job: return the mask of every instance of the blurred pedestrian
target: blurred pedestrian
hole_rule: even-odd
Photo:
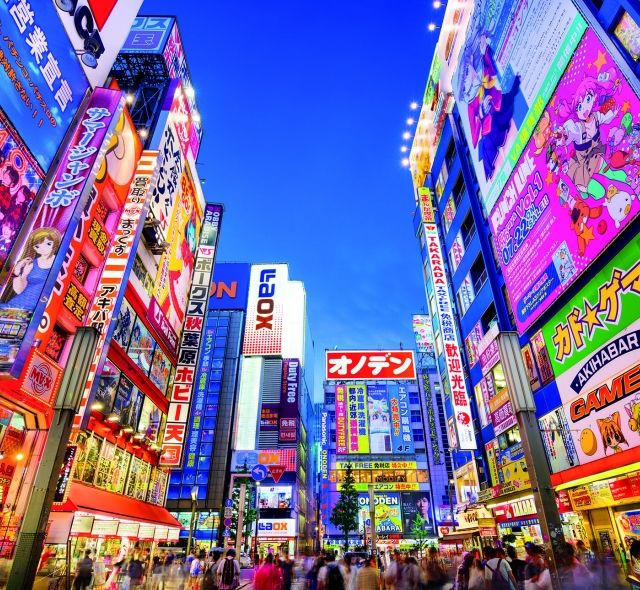
[[[282,558],[278,560],[278,567],[280,568],[282,580],[282,590],[291,590],[292,583],[293,577],[293,571],[295,563],[290,557],[288,551],[284,550]]]
[[[570,543],[564,542],[559,544],[557,551],[557,559],[558,573],[563,590],[583,590],[592,585],[593,581],[591,574],[584,564],[579,561],[575,554],[575,548]]]
[[[551,590],[551,579],[549,570],[546,565],[544,558],[544,549],[539,546],[532,546],[530,549],[530,560],[525,566],[523,574],[524,580],[524,586],[525,590]]]
[[[508,545],[506,549],[507,561],[511,568],[520,590],[524,589],[524,571],[526,566],[526,562],[518,557],[517,552],[514,546]]]
[[[239,587],[240,571],[239,563],[235,560],[236,552],[234,548],[228,550],[225,558],[221,560],[217,570],[220,578],[219,586],[220,590],[234,590]]]
[[[78,560],[76,567],[76,574],[74,582],[74,588],[77,590],[83,590],[89,587],[92,581],[93,571],[93,561],[91,558],[91,550],[87,549],[84,554],[84,558]]]
[[[485,561],[484,575],[485,577],[485,583],[487,590],[517,590],[517,583],[510,566],[506,560],[497,556],[497,550],[492,547],[488,546],[483,548],[483,554]]]
[[[281,590],[283,586],[282,572],[281,568],[277,567],[274,562],[274,558],[273,554],[268,554],[262,564],[257,571],[255,575],[253,584],[254,590]]]
[[[427,589],[439,589],[448,583],[447,569],[442,558],[440,556],[437,548],[432,546],[433,547],[429,547],[427,557],[422,562],[422,566],[423,580]]]
[[[457,590],[484,590],[485,584],[483,567],[476,549],[465,555],[457,571]]]
[[[379,579],[376,571],[372,566],[372,559],[370,558],[365,559],[361,568],[358,572],[356,578],[356,590],[379,590]]]

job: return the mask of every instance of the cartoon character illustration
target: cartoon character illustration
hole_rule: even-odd
[[[605,451],[606,452],[609,447],[615,453],[622,452],[622,449],[620,445],[624,444],[628,446],[628,444],[621,429],[620,418],[620,413],[617,411],[608,417],[603,419],[597,419],[597,423],[602,439]]]
[[[619,190],[615,185],[611,185],[607,191],[607,196],[604,205],[607,209],[617,228],[619,228],[622,221],[630,214],[632,206],[633,198],[628,192]]]
[[[629,418],[628,425],[631,430],[640,434],[640,397],[636,396],[633,401],[625,405],[625,409],[627,413]]]
[[[590,207],[586,202],[581,199],[577,199],[571,194],[568,186],[561,178],[558,183],[558,190],[561,204],[568,208],[571,221],[570,226],[576,235],[578,243],[578,248],[580,256],[584,256],[587,244],[594,239],[593,228],[588,223],[589,220],[596,219],[601,216],[603,210],[603,206]]]
[[[549,113],[546,109],[540,119],[532,135],[536,148],[535,155],[540,155],[551,138],[551,121]]]
[[[605,197],[605,187],[616,181],[623,185],[627,175],[622,170],[611,170],[605,158],[606,146],[603,142],[603,131],[602,126],[611,123],[619,113],[614,97],[620,90],[620,80],[614,67],[600,73],[597,77],[585,76],[576,88],[570,101],[560,100],[558,104],[558,113],[564,121],[555,132],[555,137],[561,145],[573,145],[574,151],[568,166],[568,176],[584,198],[589,195],[597,199]]]
[[[577,271],[572,259],[571,255],[566,242],[564,240],[552,257],[559,278],[563,286]]]
[[[462,100],[467,103],[468,116],[473,145],[478,151],[478,159],[482,161],[486,180],[493,177],[496,161],[500,150],[504,145],[511,126],[514,109],[515,97],[519,91],[520,78],[516,76],[510,89],[502,88],[498,76],[498,70],[493,57],[493,51],[490,44],[490,31],[482,30],[477,36],[477,42],[468,43],[462,61],[461,71],[462,83]]]
[[[133,320],[131,309],[127,305],[123,305],[119,313],[115,329],[113,335],[113,339],[124,348],[126,348],[129,342],[129,338],[131,331]]]
[[[11,281],[3,296],[3,307],[8,307],[34,311],[61,242],[61,234],[54,228],[40,228],[31,232],[28,238],[21,258],[13,270]]]

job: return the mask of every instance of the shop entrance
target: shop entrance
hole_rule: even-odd
[[[617,554],[617,545],[616,536],[613,523],[612,522],[607,508],[592,509],[589,513],[593,532],[597,547],[600,554]]]

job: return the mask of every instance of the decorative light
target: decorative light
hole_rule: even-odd
[[[439,0],[434,0],[433,3],[433,8],[438,9],[442,7],[443,5],[443,3]]]
[[[192,115],[192,119],[194,123],[199,123],[201,120],[200,114],[196,111],[194,111],[194,113]]]
[[[135,434],[133,438],[137,440],[142,440],[145,436],[145,434],[141,432],[139,432]]]
[[[407,158],[403,158],[405,159],[402,159],[401,163],[403,167],[408,167],[409,165],[409,159]]]
[[[123,432],[127,433],[131,433],[134,430],[132,426],[128,425],[123,428]]]
[[[410,108],[413,110],[416,110],[418,107],[418,103],[415,101],[414,101],[410,104]]]
[[[18,461],[22,461],[24,458],[24,454],[21,452],[20,452],[16,454],[16,460]]]
[[[120,421],[120,418],[119,414],[111,413],[107,418],[106,420],[109,422],[114,422],[116,423]]]
[[[408,149],[406,145],[405,147],[404,144],[400,149],[400,150],[402,153],[406,153]]]
[[[195,96],[195,91],[193,87],[194,86],[187,86],[185,90],[185,94],[188,98],[193,99]]]
[[[143,128],[139,130],[138,133],[141,139],[145,139],[148,137],[149,133],[147,129],[145,128]]]
[[[130,105],[134,103],[135,101],[135,95],[131,93],[127,93],[125,99],[127,103],[128,104]]]
[[[101,411],[104,407],[104,403],[99,401],[94,401],[91,406],[91,410]]]
[[[402,137],[406,140],[410,139],[411,135],[410,132],[406,131],[407,132],[404,132]]]
[[[407,124],[409,125],[413,125],[415,122],[415,120],[411,117],[407,119]]]
[[[436,24],[432,23],[429,23],[427,29],[431,32],[435,31],[438,27],[439,28]]]

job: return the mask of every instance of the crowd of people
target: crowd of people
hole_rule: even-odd
[[[339,559],[333,551],[323,551],[315,556],[309,554],[297,564],[286,551],[278,555],[269,552],[256,563],[252,582],[254,590],[293,590],[324,590],[552,590],[552,572],[543,546],[525,543],[525,555],[519,556],[515,547],[509,545],[474,548],[462,554],[458,563],[443,559],[436,547],[430,547],[422,554],[414,550],[407,552],[389,551],[373,558],[364,553],[347,553]],[[89,550],[77,565],[74,586],[78,590],[96,586],[110,590],[132,590],[136,588],[155,590],[237,590],[240,585],[240,568],[234,549],[229,549],[224,556],[221,551],[191,551],[189,555],[161,552],[151,557],[147,550],[135,551],[114,566],[102,584],[96,585],[96,568]],[[555,554],[557,577],[564,590],[621,590],[630,586],[634,590],[640,590],[640,541],[635,541],[631,548],[630,570],[623,573],[612,555],[597,555],[580,540],[575,545],[561,542]]]

